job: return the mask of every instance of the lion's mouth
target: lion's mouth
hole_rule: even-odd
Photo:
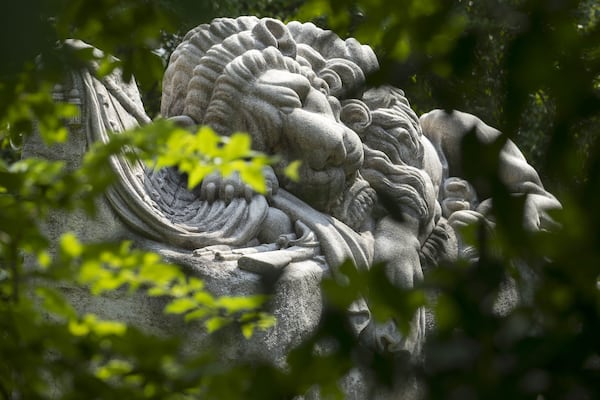
[[[373,206],[376,200],[376,192],[360,174],[356,173],[355,177],[347,180],[345,189],[340,196],[331,209],[331,215],[343,222],[355,230],[359,230],[361,226],[370,214]]]
[[[317,171],[301,167],[300,174],[301,178],[299,182],[292,182],[283,177],[281,181],[285,182],[284,188],[305,201],[317,210],[333,216],[353,229],[358,231],[365,220],[370,216],[372,208],[376,201],[376,192],[364,178],[357,171],[347,176],[342,169],[335,169],[324,171]]]

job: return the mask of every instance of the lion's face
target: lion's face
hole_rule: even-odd
[[[316,78],[311,82],[304,76],[281,70],[270,70],[260,78],[258,83],[262,85],[273,85],[272,91],[280,99],[273,99],[273,103],[279,105],[278,130],[278,143],[273,150],[283,157],[283,161],[276,171],[282,187],[299,197],[318,210],[332,215],[356,228],[369,213],[374,200],[374,192],[358,173],[364,158],[363,146],[359,136],[339,120],[340,105],[336,98],[327,95],[328,89],[326,83]],[[300,178],[298,182],[292,182],[283,176],[283,167],[294,160],[302,161],[299,171]]]

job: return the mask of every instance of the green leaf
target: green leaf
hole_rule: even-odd
[[[188,281],[188,285],[190,289],[190,290],[194,291],[199,290],[203,290],[204,288],[204,283],[202,280],[195,277],[191,277]]]
[[[98,275],[101,273],[105,274],[109,272],[104,270],[102,265],[99,261],[94,259],[90,259],[85,261],[81,266],[77,277],[77,281],[82,284],[89,284],[95,282],[99,277]]]
[[[243,336],[247,339],[250,339],[252,336],[254,332],[255,326],[254,324],[245,324],[241,326]]]
[[[103,337],[106,336],[122,336],[126,333],[127,329],[127,325],[123,323],[118,321],[113,321],[99,320],[94,322],[92,325],[93,332],[99,336]]]
[[[111,336],[121,336],[125,334],[127,327],[123,322],[101,320],[94,314],[86,314],[81,321],[74,319],[69,322],[69,331],[75,336],[85,336],[92,332],[100,337]]]
[[[154,297],[163,296],[169,295],[170,292],[168,288],[156,286],[157,287],[152,287],[148,289],[146,293],[150,296]]]
[[[36,295],[42,299],[42,303],[44,308],[48,311],[57,315],[71,319],[76,318],[76,313],[74,309],[65,299],[59,292],[55,290],[48,287],[36,287],[35,290]]]
[[[214,317],[209,319],[205,322],[205,323],[208,333],[212,333],[228,324],[229,321],[225,318],[221,317]]]
[[[38,262],[41,267],[45,269],[49,267],[52,261],[52,257],[48,251],[40,251],[37,256]]]
[[[181,298],[189,295],[190,293],[190,289],[185,281],[186,280],[181,279],[178,283],[172,285],[170,289],[169,295],[177,298]]]
[[[204,308],[199,308],[195,310],[191,311],[185,315],[184,319],[187,323],[188,322],[195,320],[200,320],[205,318],[212,313],[211,309],[202,307]]]
[[[300,177],[299,176],[299,169],[302,163],[300,160],[294,160],[289,164],[285,167],[284,172],[285,176],[286,176],[290,179],[295,182],[299,181]]]
[[[265,194],[267,189],[266,182],[262,169],[250,168],[245,168],[240,171],[240,175],[241,179],[255,191],[258,193]]]
[[[188,189],[192,189],[199,185],[204,178],[215,171],[215,166],[205,165],[199,163],[190,170],[184,172],[188,172]]]
[[[72,258],[79,257],[82,253],[83,249],[82,245],[74,234],[69,231],[61,236],[60,241],[60,248],[62,253]]]
[[[175,299],[168,304],[165,308],[165,312],[171,314],[182,314],[192,310],[198,307],[198,303],[193,299],[185,297]]]
[[[199,304],[208,307],[216,307],[215,304],[215,298],[209,292],[205,291],[196,291],[193,295],[195,301]]]
[[[201,126],[196,134],[195,143],[194,149],[198,151],[199,153],[210,157],[214,157],[219,155],[219,144],[221,140],[219,136],[215,133],[213,129],[207,126]]]
[[[116,359],[109,360],[105,365],[98,368],[95,373],[98,378],[103,380],[107,380],[115,376],[121,376],[127,374],[133,370],[133,365],[129,361]]]
[[[120,276],[109,271],[103,268],[97,269],[96,275],[92,277],[93,281],[89,282],[91,286],[90,289],[92,294],[96,295],[110,291],[114,291],[122,286],[128,282],[122,279],[122,275]]]
[[[90,330],[89,326],[85,323],[76,321],[77,320],[71,320],[70,322],[69,320],[68,328],[70,333],[75,336],[84,336],[88,334],[89,334]]]
[[[256,323],[258,327],[262,330],[266,330],[276,325],[277,321],[276,317],[273,315],[267,313],[262,312],[258,313],[258,318]]]
[[[144,263],[139,270],[139,278],[143,281],[155,285],[164,285],[177,279],[180,279],[184,276],[177,266],[162,263],[158,264],[150,264],[151,261],[144,257]]]
[[[219,298],[217,301],[217,306],[225,308],[227,312],[232,314],[238,312],[246,310],[252,310],[258,308],[264,304],[269,297],[265,295],[255,295],[253,296],[223,297]]]
[[[251,149],[251,137],[247,134],[238,132],[233,134],[229,139],[225,145],[222,150],[222,157],[225,162],[247,157],[250,153]]]
[[[276,325],[276,318],[272,315],[262,312],[252,312],[243,314],[240,319],[242,332],[246,339],[250,338],[256,330],[257,328],[264,331]]]
[[[232,175],[237,172],[244,171],[250,167],[247,161],[237,159],[239,160],[230,161],[226,163],[219,164],[218,169],[222,176],[227,177]]]

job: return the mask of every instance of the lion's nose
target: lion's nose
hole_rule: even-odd
[[[344,137],[344,127],[330,127],[330,129],[322,131],[317,137],[313,144],[306,149],[307,153],[309,166],[315,170],[323,170],[332,167],[336,167],[344,165],[347,160],[347,152]]]
[[[344,168],[346,175],[354,174],[363,164],[364,156],[363,146],[361,141],[358,135],[354,131],[346,129],[343,136],[344,140],[343,141],[346,154],[345,159]]]

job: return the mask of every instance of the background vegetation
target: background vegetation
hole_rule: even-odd
[[[0,185],[0,398],[58,398],[290,398],[318,382],[324,394],[336,395],[336,379],[357,363],[377,373],[382,382],[392,384],[401,376],[415,375],[423,380],[428,399],[600,399],[600,297],[597,290],[600,267],[600,154],[597,137],[600,125],[600,4],[592,0],[501,0],[473,1],[405,0],[392,3],[384,0],[283,2],[274,0],[205,2],[153,0],[34,0],[5,4],[0,19],[0,126],[2,146]],[[419,113],[435,107],[459,109],[477,114],[506,134],[490,146],[470,142],[464,151],[470,177],[489,179],[496,207],[497,229],[493,237],[481,230],[476,240],[481,257],[475,265],[445,265],[428,274],[424,287],[403,293],[389,287],[376,270],[365,277],[346,267],[352,285],[342,288],[326,283],[332,304],[315,339],[291,354],[286,373],[266,365],[223,365],[209,354],[182,355],[177,338],[161,339],[146,335],[120,323],[77,314],[51,287],[59,281],[92,283],[101,276],[99,292],[123,285],[142,286],[156,295],[172,294],[175,286],[190,299],[205,298],[201,282],[190,281],[152,255],[128,248],[126,244],[83,244],[67,233],[53,253],[39,227],[51,210],[93,210],[93,201],[111,181],[103,171],[106,157],[128,143],[118,143],[95,149],[81,170],[69,171],[62,164],[30,159],[18,161],[21,139],[32,132],[34,120],[48,144],[65,139],[62,119],[73,115],[72,108],[52,102],[50,88],[70,69],[93,56],[87,52],[75,52],[60,43],[68,37],[80,38],[119,58],[125,77],[134,74],[145,92],[150,114],[155,114],[165,56],[180,33],[219,14],[233,16],[250,13],[311,20],[375,47],[383,68],[371,82],[388,82],[404,89]],[[359,348],[344,329],[343,309],[367,283],[378,288],[373,303],[379,316],[394,315],[401,327],[424,298],[422,289],[435,290],[438,327],[425,348],[426,368]],[[511,197],[499,181],[496,169],[499,145],[508,138],[516,140],[565,207],[555,218],[563,225],[559,233],[526,233],[519,224],[524,199]],[[196,309],[206,309],[205,329],[217,329],[223,322],[269,324],[252,313],[260,298],[228,309],[223,301],[214,299],[188,309],[184,299],[169,310],[184,314]],[[524,263],[536,278],[528,300],[507,315],[494,314],[491,303],[507,274],[521,282],[517,272]],[[318,355],[309,349],[323,337],[338,342],[337,351]],[[23,257],[37,257],[39,269],[23,269]],[[131,140],[141,147],[150,143],[132,136]],[[107,71],[115,66],[107,59],[100,61]]]

